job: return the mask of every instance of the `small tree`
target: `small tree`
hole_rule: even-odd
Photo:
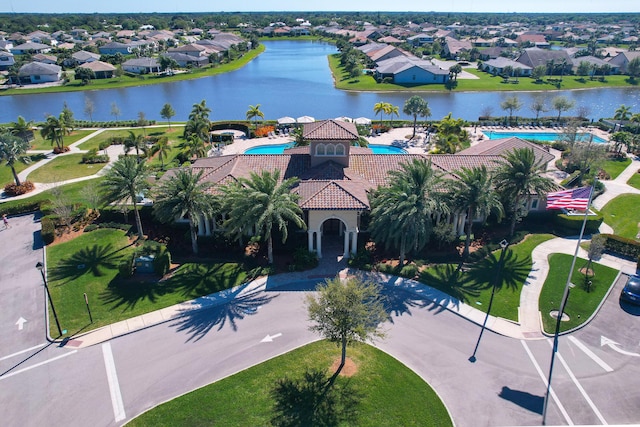
[[[561,114],[566,111],[568,111],[573,108],[575,103],[564,96],[556,96],[552,101],[552,105],[554,110],[558,112],[557,120],[560,121]]]
[[[589,277],[593,277],[591,266],[594,260],[598,260],[602,255],[605,249],[606,243],[606,238],[599,234],[592,237],[589,247],[587,251],[588,256],[588,260],[584,268],[586,291],[589,292],[591,291],[591,286],[592,282]]]
[[[413,97],[408,98],[404,105],[403,110],[405,114],[413,116],[414,121],[413,124],[413,133],[412,138],[414,138],[416,134],[417,120],[417,116],[425,117],[429,117],[431,114],[431,112],[427,101],[417,95],[411,96]]]
[[[160,112],[161,117],[165,119],[169,122],[169,129],[171,129],[171,118],[175,116],[175,111],[170,103],[165,103],[163,107]]]
[[[111,107],[110,114],[114,116],[116,121],[118,121],[118,119],[121,113],[120,109],[116,103],[115,101],[111,103]]]
[[[523,104],[516,94],[512,96],[508,97],[501,103],[501,108],[509,113],[509,123],[512,119],[513,113],[519,111]]]
[[[535,116],[536,123],[539,119],[539,115],[543,112],[549,111],[547,109],[547,107],[544,98],[540,97],[534,97],[534,98],[531,105],[530,106],[531,111],[535,113],[536,117]]]
[[[95,73],[92,69],[80,67],[76,69],[75,74],[75,80],[79,80],[82,81],[82,84],[85,85],[89,84],[92,79],[95,79]]]
[[[531,73],[531,77],[537,82],[541,82],[543,77],[546,75],[546,67],[543,65],[539,65],[535,67],[534,68]]]
[[[347,345],[356,342],[361,342],[384,337],[384,333],[379,326],[389,317],[384,309],[383,298],[380,293],[380,286],[372,282],[367,282],[353,276],[343,282],[338,276],[319,286],[317,295],[308,295],[306,300],[309,320],[314,324],[309,329],[320,334],[326,339],[341,346],[341,362],[334,376],[338,375],[345,364]]]
[[[84,109],[84,113],[88,116],[91,123],[93,121],[92,116],[95,110],[95,106],[93,102],[90,98],[85,98]]]

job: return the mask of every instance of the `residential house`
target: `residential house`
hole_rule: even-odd
[[[418,47],[426,44],[430,44],[433,43],[434,39],[432,35],[428,34],[420,33],[422,34],[417,34],[409,37],[407,38],[407,42],[414,46]]]
[[[93,71],[96,79],[112,78],[117,68],[111,64],[97,60],[97,61],[86,62],[78,66],[78,68],[84,68],[89,69]]]
[[[188,55],[194,57],[204,57],[208,56],[208,49],[204,45],[192,44],[188,44],[175,48],[170,48],[166,51],[171,54],[178,53]]]
[[[142,57],[126,60],[122,65],[123,71],[132,73],[137,74],[142,74],[155,73],[160,72],[160,65],[156,57]]]
[[[75,28],[71,30],[70,29],[69,33],[74,39],[78,39],[82,40],[88,38],[89,35],[87,30],[82,28]]]
[[[628,64],[634,59],[640,57],[640,51],[628,51],[626,52],[622,52],[610,59],[608,62],[612,67],[615,66],[620,70],[620,73],[626,73]]]
[[[58,65],[35,62],[24,64],[19,70],[18,75],[21,83],[34,83],[32,84],[43,83],[56,82],[60,81],[62,74],[62,68]]]
[[[455,59],[465,52],[470,52],[472,49],[472,43],[468,40],[458,40],[454,38],[450,37],[446,37],[445,42],[443,46],[444,53],[448,58]]]
[[[183,68],[190,67],[201,67],[208,64],[209,60],[207,56],[195,56],[179,52],[168,52],[163,56],[173,59],[177,63],[179,67]]]
[[[120,53],[124,55],[130,54],[132,51],[131,45],[123,43],[117,42],[110,42],[106,44],[99,47],[98,49],[101,55],[113,55],[117,53]]]
[[[69,63],[69,66],[73,66],[92,62],[100,60],[100,54],[95,53],[82,50],[75,52],[71,55],[68,61],[65,61],[65,64]]]
[[[32,60],[36,62],[44,63],[49,64],[56,64],[57,62],[57,57],[53,55],[40,54],[36,54],[32,56]]]
[[[599,58],[592,56],[583,56],[581,57],[573,58],[572,61],[574,73],[582,62],[587,62],[591,68],[596,70],[601,68],[606,65],[611,66],[610,74],[617,74],[621,71],[618,66],[610,63]]]
[[[376,80],[380,81],[386,78],[391,78],[394,84],[420,85],[429,84],[444,84],[449,80],[450,76],[448,70],[444,70],[434,65],[429,61],[419,59],[414,57],[398,56],[384,61],[380,61],[375,69],[375,76]]]
[[[516,42],[522,45],[526,45],[533,46],[541,48],[548,48],[551,46],[546,39],[545,35],[541,34],[523,34],[516,37]]]
[[[10,49],[11,53],[18,55],[30,53],[30,54],[47,53],[51,51],[51,46],[39,43],[27,42],[26,43],[20,44]]]
[[[374,154],[370,149],[352,145],[359,138],[356,126],[351,123],[332,120],[304,124],[302,133],[309,146],[287,149],[282,155],[251,155],[239,154],[198,159],[190,166],[193,171],[201,174],[201,181],[210,185],[212,193],[217,194],[219,187],[229,182],[249,177],[251,172],[280,170],[280,180],[298,178],[298,183],[291,191],[299,196],[298,203],[305,219],[308,250],[323,256],[323,247],[339,244],[344,257],[348,258],[357,252],[358,238],[365,225],[360,222],[363,214],[370,212],[369,192],[388,183],[390,171],[399,170],[404,163],[416,160],[431,161],[431,167],[452,179],[457,179],[456,172],[464,167],[483,166],[494,169],[505,153],[514,149],[525,147],[533,149],[538,160],[547,163],[553,161],[554,157],[536,145],[517,138],[487,141],[457,154],[449,155],[399,154],[394,155]],[[198,226],[198,235],[212,235],[218,224],[217,219],[202,217]],[[466,214],[453,212],[448,218],[458,234],[464,233]],[[528,207],[533,210],[544,210],[543,202],[532,196]],[[175,170],[170,170],[161,179],[167,179],[175,174]]]
[[[482,70],[491,74],[496,75],[503,75],[504,69],[507,67],[511,67],[512,69],[510,76],[514,76],[515,70],[520,68],[520,76],[530,76],[531,74],[532,68],[528,66],[523,64],[504,57],[500,57],[488,60],[482,63]]]
[[[541,65],[547,67],[551,73],[557,75],[570,73],[573,65],[570,57],[565,50],[552,50],[536,48],[528,48],[523,50],[523,52],[516,61],[533,69],[534,68]]]
[[[15,61],[14,56],[12,53],[0,50],[0,70],[6,70],[8,69],[15,64]]]

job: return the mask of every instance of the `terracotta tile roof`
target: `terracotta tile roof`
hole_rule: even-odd
[[[369,209],[369,204],[367,194],[358,184],[346,181],[312,181],[310,182],[303,182],[296,190],[301,198],[299,203],[301,208],[305,210],[364,210]]]
[[[473,155],[477,156],[494,155],[501,155],[517,148],[532,148],[537,159],[541,159],[546,163],[554,160],[554,156],[536,144],[530,142],[517,137],[510,137],[508,138],[504,138],[488,140],[484,140],[478,144],[457,153],[456,156],[461,155]]]
[[[303,131],[303,138],[307,140],[342,140],[353,141],[358,139],[359,137],[356,126],[352,123],[332,120],[326,120],[304,124]]]

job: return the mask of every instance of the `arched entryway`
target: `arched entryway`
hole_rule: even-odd
[[[322,258],[324,254],[335,253],[346,259],[356,252],[358,231],[357,220],[357,212],[353,211],[309,211],[308,231],[308,249],[317,253],[319,258]]]

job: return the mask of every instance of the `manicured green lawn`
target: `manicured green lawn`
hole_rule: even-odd
[[[609,159],[602,164],[602,168],[610,175],[610,179],[614,179],[631,164],[631,159],[627,157],[617,160]]]
[[[67,146],[74,143],[92,133],[96,130],[82,129],[79,130],[75,130],[69,135],[64,135],[64,145]],[[42,138],[39,130],[34,133],[35,138],[32,142],[31,150],[52,150],[53,148],[50,140],[46,140]]]
[[[305,370],[318,369],[327,373],[318,380],[326,380],[332,373],[329,368],[333,361],[339,358],[339,347],[325,341],[319,341],[295,350],[165,403],[133,420],[128,425],[135,427],[142,426],[262,426],[271,425],[275,398],[291,403],[295,398],[298,402],[307,403],[314,398],[321,399],[322,383],[301,380],[302,386],[316,384],[318,388],[308,387],[302,395],[291,391],[287,394],[272,393],[277,381],[284,378],[302,380]],[[347,403],[340,398],[330,411],[331,415],[344,416],[344,406],[356,413],[356,418],[349,421],[324,424],[318,419],[315,425],[401,426],[453,426],[452,422],[444,405],[432,388],[408,368],[392,357],[370,346],[360,344],[348,348],[347,355],[357,365],[357,373],[350,378],[338,377],[331,391],[341,391],[346,395]],[[293,404],[287,415],[299,415],[300,405]]]
[[[444,292],[478,309],[486,312],[492,291],[491,285],[495,279],[496,269],[500,255],[500,249],[488,257],[471,266],[467,271],[457,271],[457,264],[443,264],[431,267],[421,273],[420,281]],[[497,286],[491,313],[494,316],[517,321],[522,287],[532,268],[531,253],[536,246],[555,237],[550,234],[537,234],[528,236],[525,240],[514,246],[510,246],[505,254],[504,265],[502,272],[502,282]]]
[[[4,187],[6,184],[14,182],[14,178],[10,167],[3,163],[0,167],[0,187]],[[13,166],[18,174],[19,173],[36,162],[40,160],[44,159],[44,155],[40,154],[35,155],[30,155],[31,163],[27,164],[22,163],[18,162]]]
[[[126,256],[130,255],[134,249],[123,231],[114,229],[99,229],[84,234],[68,242],[47,247],[47,267],[51,293],[62,327],[72,334],[84,328],[92,329],[236,286],[245,282],[248,275],[242,265],[235,263],[185,263],[178,268],[172,277],[159,283],[153,277],[124,279],[119,276],[118,267]],[[94,322],[90,326],[83,295],[86,291],[90,301]],[[57,334],[55,323],[51,322],[51,332],[54,338]]]
[[[97,185],[104,178],[101,177],[64,185],[60,187],[63,191],[66,197],[73,203],[81,203],[85,202],[84,198],[82,194],[85,188],[90,185]],[[51,201],[54,196],[53,195],[51,190],[47,190],[24,199],[12,200],[0,203],[0,212],[4,212],[14,207],[32,203],[37,203],[45,201]]]
[[[613,227],[615,234],[632,239],[633,240],[639,231],[638,225],[640,222],[640,211],[637,206],[640,206],[640,195],[628,194],[623,194],[618,196],[605,205],[601,212],[603,215],[605,223]]]
[[[640,190],[640,173],[635,173],[627,182],[627,184],[639,190]]]
[[[83,154],[71,154],[69,155],[61,155],[30,173],[27,178],[32,182],[51,183],[82,177],[89,176],[98,173],[107,163],[93,164],[85,164],[81,163]]]
[[[619,271],[593,262],[592,267],[595,274],[591,279],[592,283],[591,292],[587,292],[584,286],[585,276],[579,271],[588,261],[578,257],[570,282],[576,285],[570,292],[565,311],[571,320],[561,322],[561,331],[566,331],[574,328],[584,323],[593,314],[608,291]],[[549,258],[550,271],[555,273],[547,275],[539,300],[539,305],[542,318],[544,331],[553,335],[556,325],[556,319],[549,314],[552,310],[559,310],[560,305],[572,260],[572,256],[565,254],[552,254]]]
[[[159,136],[167,136],[171,140],[177,139],[182,136],[183,131],[183,127],[177,127],[172,125],[171,129],[167,126],[160,127],[144,128],[120,129],[106,130],[87,141],[79,145],[78,148],[82,150],[98,149],[100,144],[101,143],[114,137],[128,138],[130,130],[136,135]]]
[[[257,49],[251,50],[242,57],[236,60],[231,63],[223,64],[217,67],[205,67],[197,69],[193,69],[186,73],[177,74],[173,76],[159,76],[154,74],[130,77],[125,75],[108,79],[93,79],[89,85],[83,85],[79,80],[73,80],[64,86],[56,86],[43,88],[23,89],[10,89],[0,92],[0,95],[13,95],[43,93],[66,92],[89,90],[109,89],[172,82],[192,79],[210,76],[233,71],[242,67],[265,50],[264,45],[260,45]]]

